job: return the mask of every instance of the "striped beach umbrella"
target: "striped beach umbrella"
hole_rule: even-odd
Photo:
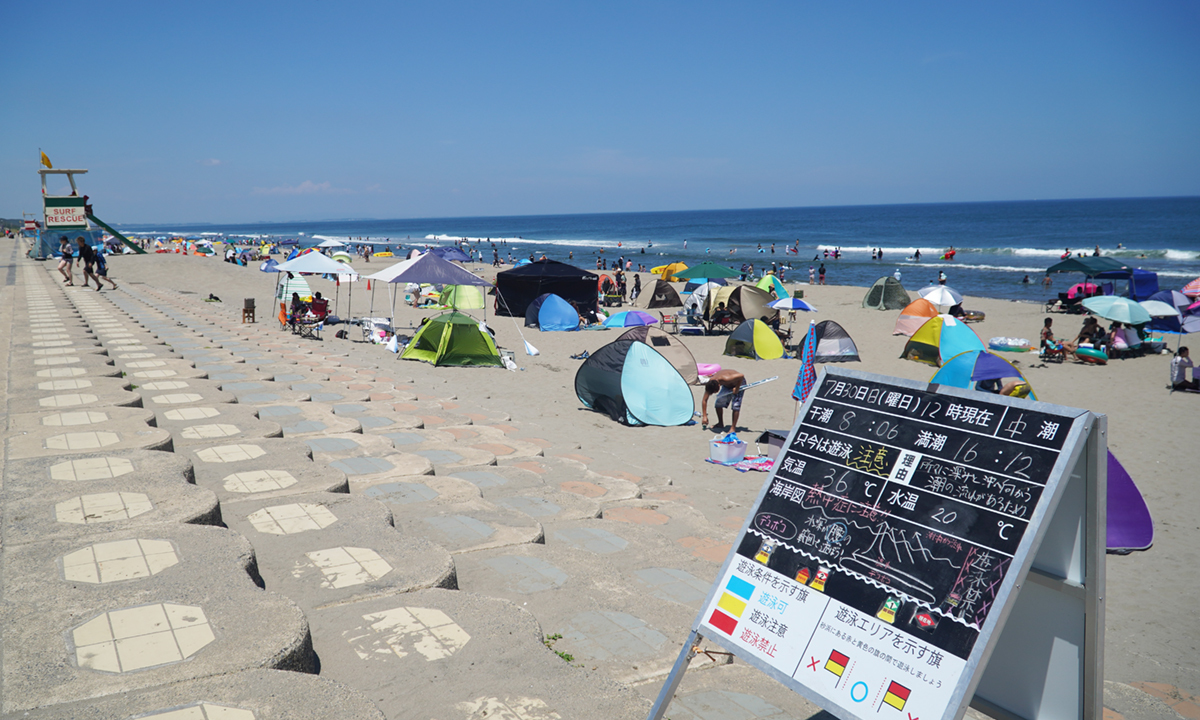
[[[1200,297],[1200,278],[1196,278],[1188,283],[1182,288],[1181,292],[1188,297]]]

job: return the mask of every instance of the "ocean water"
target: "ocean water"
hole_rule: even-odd
[[[466,241],[490,262],[494,243],[503,259],[545,255],[594,270],[598,257],[608,266],[620,256],[649,268],[678,260],[692,265],[709,259],[739,269],[744,262],[753,264],[758,275],[774,262],[785,268],[785,280],[807,282],[808,268],[826,264],[828,284],[866,285],[899,269],[903,285],[912,291],[937,280],[938,270],[946,272],[949,285],[967,295],[1039,302],[1082,278],[1059,274],[1049,291],[1040,284],[1046,269],[1066,251],[1091,255],[1098,245],[1101,254],[1159,274],[1162,288],[1177,288],[1200,275],[1200,198],[1151,198],[864,206],[528,216],[334,221],[238,225],[186,225],[122,226],[122,231],[153,235],[187,235],[297,239],[305,247],[329,238],[352,242],[367,239],[391,250]],[[951,246],[958,251],[951,262],[938,259]],[[882,248],[883,260],[872,260],[872,249]],[[823,255],[840,247],[841,259]]]

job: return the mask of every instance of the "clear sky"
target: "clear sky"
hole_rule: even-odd
[[[535,214],[1061,198],[1200,195],[1200,2],[1140,0],[1069,2],[568,2],[109,2],[54,1],[0,3],[0,217],[39,210],[38,147],[59,167],[89,168],[81,184],[109,223],[230,222]]]

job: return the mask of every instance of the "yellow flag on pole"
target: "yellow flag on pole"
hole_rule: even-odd
[[[50,160],[46,154],[43,151],[41,154],[41,161],[43,165],[47,168],[52,169],[53,167]]]

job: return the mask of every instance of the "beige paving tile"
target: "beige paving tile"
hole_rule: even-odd
[[[37,385],[39,390],[50,391],[90,388],[93,384],[91,380],[83,379],[71,379],[69,380],[59,380],[42,382]]]
[[[170,380],[166,381],[157,381],[145,383],[141,385],[142,388],[155,391],[181,389],[189,386],[188,382],[180,380]]]
[[[55,505],[55,517],[58,522],[77,524],[88,524],[109,522],[132,518],[145,513],[154,508],[146,494],[126,492],[111,492],[78,496]]]
[[[108,417],[107,413],[96,411],[81,411],[77,412],[58,413],[44,417],[41,421],[41,425],[52,427],[72,426],[101,423],[107,421]]]
[[[153,718],[157,720],[255,720],[256,716],[253,711],[205,702],[201,702],[187,707],[170,709],[142,716],[145,719]]]
[[[429,661],[439,660],[452,655],[466,645],[471,636],[442,611],[432,608],[398,607],[389,610],[363,615],[365,626],[345,632],[344,636],[350,643],[355,653],[363,660],[379,660],[391,655],[402,658],[415,651]]]
[[[192,407],[169,410],[164,412],[164,416],[169,420],[180,421],[206,419],[218,416],[220,412],[216,407]]]
[[[168,369],[159,369],[155,370],[146,370],[136,371],[131,373],[131,377],[148,379],[173,377],[178,375],[177,371]]]
[[[153,368],[165,366],[168,362],[164,360],[139,360],[139,361],[127,363],[126,368]]]
[[[51,369],[41,370],[37,371],[37,377],[55,377],[59,378],[68,377],[77,377],[86,374],[86,370],[79,368],[53,368]]]
[[[152,402],[159,404],[185,404],[199,401],[203,399],[203,395],[192,393],[179,393],[175,394],[168,394],[151,397]]]
[[[134,468],[132,462],[125,458],[106,457],[108,458],[93,458],[74,460],[56,464],[50,468],[51,479],[65,481],[86,481],[113,478],[133,472]]]
[[[223,487],[230,492],[245,493],[249,494],[276,490],[285,488],[298,483],[297,479],[288,472],[279,470],[263,470],[259,471],[250,471],[231,474],[223,479]]]
[[[86,432],[67,433],[46,438],[45,445],[46,449],[68,450],[75,451],[97,449],[119,443],[120,439],[119,434],[109,431],[92,431]]]
[[[263,508],[246,517],[255,529],[262,533],[282,535],[295,534],[312,530],[320,530],[336,522],[338,518],[324,505],[304,503],[297,503]]]
[[[205,448],[196,452],[196,457],[203,462],[210,463],[225,463],[246,461],[263,456],[266,451],[260,446],[249,444],[238,444]]]
[[[231,424],[203,424],[201,425],[196,425],[185,428],[181,431],[181,437],[188,439],[199,439],[229,437],[240,433],[238,426]]]
[[[75,393],[73,394],[63,394],[51,396],[39,399],[39,405],[42,407],[69,407],[94,403],[98,401],[98,396],[87,393]]]
[[[82,362],[80,358],[76,357],[54,357],[52,358],[39,358],[34,360],[34,364],[37,366],[51,366],[73,364],[77,364]]]
[[[148,577],[177,564],[179,557],[173,545],[167,540],[131,539],[92,545],[64,556],[62,562],[64,580],[99,584]]]
[[[306,553],[307,558],[323,573],[322,587],[329,589],[336,589],[364,584],[382,577],[392,570],[392,566],[374,551],[366,548],[342,547],[335,547]]]

